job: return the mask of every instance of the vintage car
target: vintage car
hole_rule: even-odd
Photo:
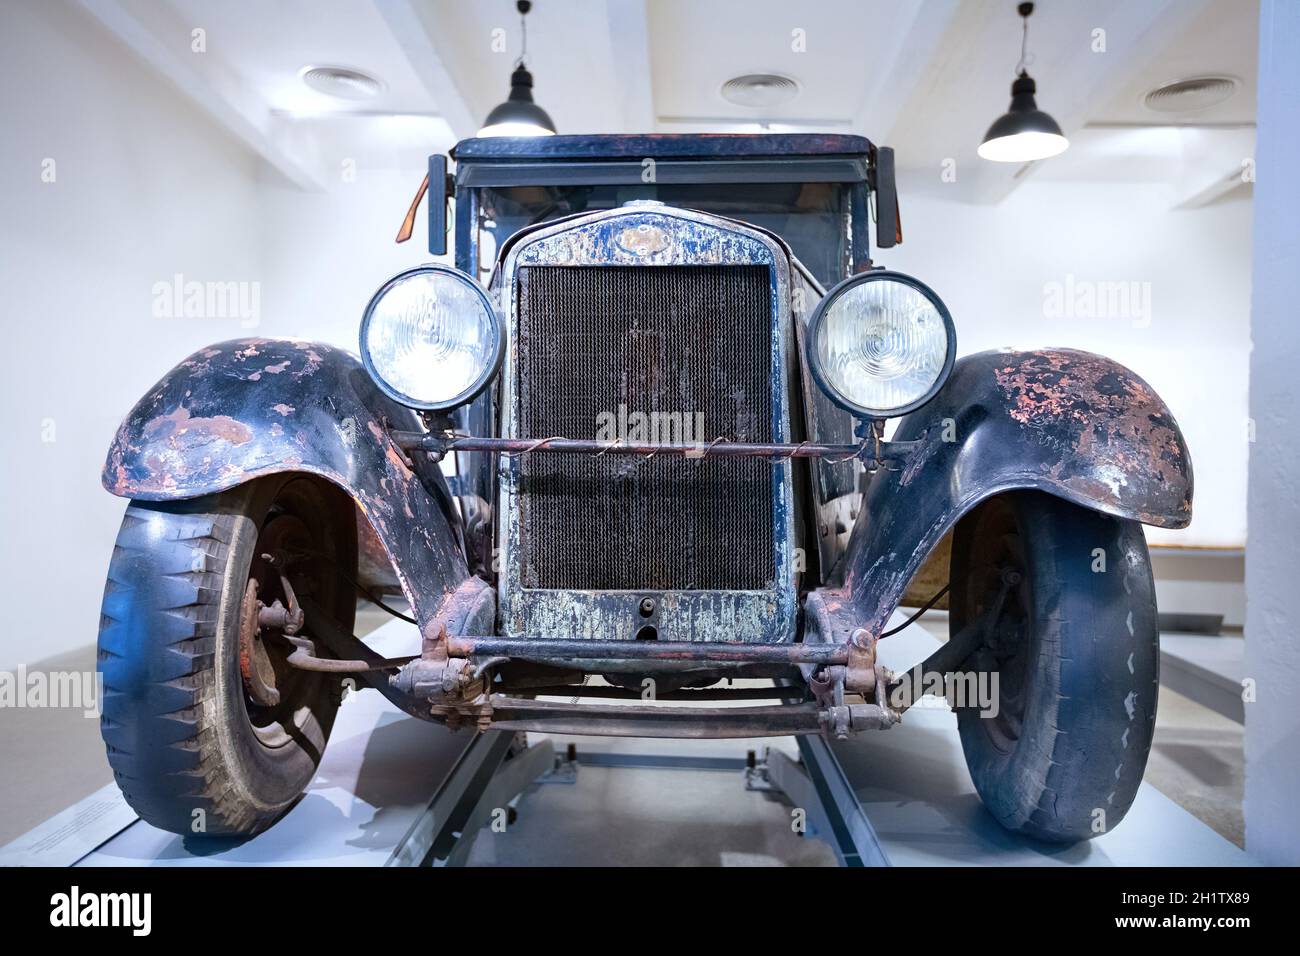
[[[954,319],[925,283],[875,264],[869,242],[886,251],[902,238],[891,151],[855,136],[767,135],[475,138],[429,160],[429,251],[441,256],[454,229],[455,268],[430,263],[398,274],[361,304],[360,356],[324,342],[251,338],[214,344],[181,361],[129,412],[108,453],[103,484],[129,502],[108,573],[99,640],[107,753],[125,797],[147,822],[182,833],[249,834],[269,826],[310,783],[346,691],[373,687],[409,714],[472,730],[706,737],[852,733],[890,727],[927,690],[951,697],[973,784],[1003,826],[1041,840],[1078,841],[1115,826],[1135,798],[1152,739],[1158,691],[1158,614],[1142,524],[1176,528],[1189,523],[1193,480],[1186,445],[1170,410],[1141,378],[1110,359],[1071,349],[983,352],[958,359]],[[892,673],[875,659],[892,615],[923,565],[950,610],[950,638],[914,670]],[[352,634],[358,598],[395,610],[391,594],[404,597],[420,636],[405,657],[383,657]],[[992,689],[989,700],[952,694],[970,676]],[[410,236],[419,194],[398,239]]]

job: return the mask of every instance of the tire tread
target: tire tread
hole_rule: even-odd
[[[197,515],[136,501],[128,507],[109,567],[99,635],[99,669],[104,678],[104,702],[101,731],[114,777],[128,802],[147,822],[174,832],[190,832],[195,810],[203,811],[206,834],[243,834],[257,826],[259,813],[236,796],[211,723],[213,708],[205,706],[213,692],[214,647],[222,578],[238,518],[230,514]]]

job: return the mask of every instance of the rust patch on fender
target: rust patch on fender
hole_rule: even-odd
[[[172,449],[191,448],[219,441],[234,445],[242,445],[252,440],[253,432],[249,426],[229,416],[193,417],[187,408],[180,406],[171,413],[154,418],[145,424],[142,430],[143,438],[149,442],[164,442]]]
[[[1167,407],[1144,381],[1112,361],[1088,353],[1064,350],[1027,353],[993,369],[995,378],[1007,401],[1007,415],[1030,432],[1038,443],[1054,447],[1061,455],[1051,476],[1069,485],[1085,480],[1070,473],[1073,461],[1106,462],[1087,482],[1086,492],[1106,500],[1116,500],[1130,477],[1143,477],[1163,482],[1183,473],[1186,453]]]
[[[1008,402],[1007,413],[1022,425],[1033,425],[1049,421],[1071,420],[1080,424],[1087,422],[1087,401],[1082,388],[1084,380],[1089,377],[1083,363],[1068,361],[1059,352],[1031,353],[1020,361],[997,368],[994,375]]]

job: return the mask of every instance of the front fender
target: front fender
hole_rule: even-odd
[[[1181,528],[1191,521],[1192,471],[1185,440],[1168,407],[1139,376],[1103,356],[1072,350],[1043,350],[1030,352],[984,352],[961,359],[935,400],[901,420],[893,440],[919,442],[900,470],[876,472],[866,489],[861,511],[832,585],[811,596],[809,624],[815,640],[842,640],[841,631],[858,627],[879,635],[917,569],[935,545],[974,506],[993,495],[1017,489],[1038,489],[1095,510],[1162,527]]]
[[[419,469],[394,445],[386,428],[419,429],[416,414],[380,393],[356,357],[332,346],[302,341],[241,338],[202,349],[180,363],[136,404],[115,434],[101,478],[107,491],[124,498],[164,501],[198,497],[226,490],[254,478],[284,472],[304,472],[332,481],[351,496],[379,538],[423,630],[451,603],[451,596],[469,577],[448,489],[436,466]]]

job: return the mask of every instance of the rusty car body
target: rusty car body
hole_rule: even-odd
[[[1191,520],[1192,476],[1186,444],[1170,410],[1139,376],[1105,357],[1064,348],[957,355],[952,345],[936,387],[886,431],[882,417],[854,413],[831,395],[808,357],[818,306],[864,277],[894,277],[873,262],[869,238],[872,202],[878,218],[876,255],[900,239],[890,151],[853,136],[562,136],[465,141],[454,150],[455,175],[433,156],[428,184],[431,252],[445,252],[446,199],[454,199],[455,271],[486,292],[502,342],[482,389],[453,408],[417,408],[396,398],[369,361],[328,343],[252,338],[214,344],[181,361],[126,415],[109,452],[102,481],[115,496],[169,508],[276,476],[312,476],[352,502],[360,558],[340,571],[367,598],[404,597],[420,635],[405,658],[382,658],[351,634],[351,623],[314,605],[280,568],[276,602],[258,602],[240,637],[246,683],[250,656],[273,661],[262,682],[295,668],[375,688],[408,713],[457,726],[597,734],[732,736],[823,733],[839,736],[897,724],[905,707],[888,695],[906,681],[876,662],[876,644],[927,555],[986,502],[1013,494],[1046,496],[1113,519],[1177,529]],[[596,412],[691,412],[705,431],[686,442],[597,434]],[[926,666],[956,671],[988,630],[986,601]],[[734,685],[734,678],[775,679],[777,689]]]

